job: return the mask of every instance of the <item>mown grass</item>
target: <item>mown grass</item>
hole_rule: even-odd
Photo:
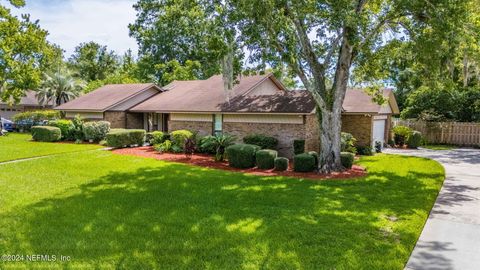
[[[402,269],[419,235],[444,179],[444,169],[436,162],[419,158],[389,155],[380,155],[362,158],[359,163],[369,169],[368,177],[352,180],[313,181],[278,177],[262,177],[209,169],[142,158],[116,155],[109,152],[91,152],[73,153],[16,163],[0,165],[0,251],[4,254],[46,254],[71,256],[71,262],[0,262],[0,269],[34,268],[137,269]]]
[[[72,152],[98,149],[101,147],[97,145],[81,145],[70,143],[47,143],[31,141],[31,134],[25,134],[11,133],[6,136],[0,136],[0,162],[2,162],[40,156]]]
[[[451,150],[459,147],[452,145],[440,144],[436,144],[434,145],[425,145],[421,147],[432,150]]]

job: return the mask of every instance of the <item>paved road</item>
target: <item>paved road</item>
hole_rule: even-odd
[[[475,270],[480,270],[480,150],[468,149],[461,149],[441,151],[436,151],[423,149],[419,150],[405,150],[385,149],[387,153],[411,155],[430,158],[439,161],[446,169],[446,178],[443,186],[417,243],[406,266],[408,270],[450,269]]]

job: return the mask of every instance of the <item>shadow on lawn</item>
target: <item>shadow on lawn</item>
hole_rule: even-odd
[[[420,212],[428,213],[436,195],[436,190],[426,186],[422,179],[435,177],[436,175],[409,174],[402,176],[387,172],[371,172],[367,179],[360,180],[315,182],[281,178],[265,178],[209,170],[172,163],[159,163],[159,167],[146,167],[132,173],[113,173],[82,186],[78,194],[46,200],[22,209],[13,214],[0,216],[0,226],[7,226],[17,233],[5,236],[0,242],[0,249],[15,252],[29,251],[41,254],[60,254],[72,256],[73,264],[80,262],[90,266],[109,265],[119,268],[135,269],[146,268],[319,268],[402,268],[420,232],[412,233],[411,229],[400,226],[392,232],[391,227]]]

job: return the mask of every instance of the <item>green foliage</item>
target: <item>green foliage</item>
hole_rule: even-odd
[[[179,147],[179,148],[183,150],[183,149],[186,139],[193,138],[194,134],[191,131],[187,130],[175,130],[177,131],[172,131],[170,134],[170,139],[174,145]]]
[[[170,83],[175,80],[195,80],[201,78],[201,70],[202,66],[200,62],[196,61],[187,60],[183,66],[175,59],[165,63],[160,63],[155,65],[155,69],[162,75],[160,82],[164,84]]]
[[[282,157],[276,157],[274,161],[274,167],[276,171],[285,171],[287,170],[289,166],[289,162],[288,158]]]
[[[53,120],[48,122],[48,126],[51,126],[59,128],[61,130],[62,140],[73,140],[72,130],[73,128],[73,124],[71,120],[61,119],[57,120]]]
[[[26,89],[37,89],[41,81],[41,75],[61,60],[62,56],[61,50],[47,41],[48,32],[40,28],[38,21],[32,21],[28,14],[21,16],[13,16],[8,8],[0,4],[0,89],[0,100],[10,103],[17,103],[24,94]],[[22,6],[25,1],[19,0],[11,1],[16,6]]]
[[[422,137],[422,133],[418,131],[412,131],[408,136],[406,140],[406,143],[409,148],[416,149],[421,145]]]
[[[60,129],[56,127],[46,126],[34,126],[31,128],[32,138],[34,141],[47,142],[52,142],[59,141],[62,137]]]
[[[173,147],[172,141],[168,140],[166,140],[158,144],[155,144],[154,147],[155,150],[161,153],[171,152],[172,150],[172,145]]]
[[[241,169],[249,168],[253,168],[255,165],[255,155],[258,150],[260,150],[260,146],[245,144],[237,144],[226,147],[226,151],[229,163],[230,166],[236,168],[243,168]]]
[[[170,138],[169,134],[161,131],[152,131],[154,132],[147,133],[147,139],[146,139],[149,144],[154,145],[160,144],[164,142],[166,140]]]
[[[264,149],[262,150],[258,150],[255,155],[256,155],[256,164],[259,169],[273,169],[275,164],[274,163],[276,157],[277,159],[278,153],[276,150]]]
[[[356,154],[357,150],[355,147],[356,141],[357,141],[356,138],[354,138],[352,134],[344,132],[342,132],[341,135],[341,151],[344,152],[350,152],[354,154]]]
[[[109,51],[107,47],[91,41],[87,43],[82,43],[77,46],[73,55],[70,57],[69,62],[70,67],[78,74],[80,78],[87,82],[106,79],[109,75],[114,74],[120,65],[119,57],[113,51]]]
[[[44,79],[40,87],[37,91],[37,98],[40,104],[45,105],[52,104],[58,106],[71,100],[79,96],[80,93],[84,86],[83,82],[75,79],[71,76],[69,72],[64,71],[60,72],[56,72],[52,74],[44,74]]]
[[[83,93],[88,93],[93,91],[105,85],[110,84],[127,84],[140,83],[141,81],[131,75],[130,74],[117,72],[106,77],[105,79],[101,80],[96,80],[88,82],[83,90]]]
[[[408,127],[404,126],[397,126],[393,128],[394,138],[395,144],[399,146],[403,146],[408,138],[412,132],[412,129]]]
[[[135,145],[142,146],[145,141],[145,137],[146,133],[145,130],[137,129],[113,129],[107,134],[106,139],[108,147],[121,148]]]
[[[357,154],[359,155],[368,156],[372,156],[373,154],[373,150],[371,146],[358,146],[356,147],[357,149]]]
[[[244,143],[249,144],[257,145],[261,147],[261,149],[276,149],[278,144],[278,140],[276,138],[260,134],[252,134],[244,137],[243,140]]]
[[[318,168],[319,164],[319,154],[315,151],[310,151],[307,153],[315,158],[315,167]]]
[[[295,140],[293,141],[294,153],[296,155],[301,154],[305,152],[305,140]]]
[[[73,127],[71,131],[72,137],[73,140],[78,141],[82,141],[86,138],[84,138],[83,126],[84,122],[83,118],[80,115],[76,115],[72,121]]]
[[[352,166],[354,162],[354,157],[355,157],[353,153],[349,152],[341,152],[341,153],[340,157],[342,166],[348,169],[352,168]]]
[[[192,138],[187,138],[185,141],[183,149],[184,152],[187,157],[191,157],[193,154],[197,149],[196,141],[195,138],[191,137]]]
[[[17,122],[25,121],[29,122],[38,123],[44,121],[48,121],[55,120],[59,118],[60,118],[60,114],[58,111],[50,110],[41,110],[37,111],[28,111],[17,114],[13,117],[13,121],[19,123]]]
[[[106,139],[107,134],[110,132],[110,123],[106,121],[100,121],[96,122],[85,122],[83,125],[83,129],[84,139],[90,141],[90,140],[94,142],[99,142]]]
[[[307,153],[301,153],[303,154],[298,154],[294,156],[294,171],[297,172],[311,172],[315,170],[316,169],[315,164],[315,158],[314,156]]]
[[[205,137],[200,140],[200,148],[201,152],[211,153],[215,153],[215,161],[223,161],[226,157],[226,148],[234,144],[236,137],[226,134],[220,134],[222,135],[208,136]]]

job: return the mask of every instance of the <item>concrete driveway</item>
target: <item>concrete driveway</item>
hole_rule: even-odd
[[[417,156],[430,158],[440,162],[446,169],[446,178],[443,186],[417,243],[405,268],[413,270],[436,269],[449,269],[476,270],[480,269],[480,150],[470,149],[462,149],[438,151],[424,149],[414,150],[385,149],[386,153]]]

